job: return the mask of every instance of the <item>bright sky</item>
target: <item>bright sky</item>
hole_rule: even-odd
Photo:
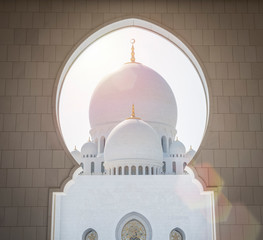
[[[190,145],[197,151],[203,137],[206,123],[206,103],[204,90],[199,76],[191,62],[185,54],[172,43],[161,36],[150,31],[134,27],[129,27],[109,33],[96,41],[83,51],[70,68],[64,82],[61,93],[59,110],[61,130],[66,144],[71,152],[76,144],[78,151],[88,139],[90,127],[89,122],[89,105],[91,96],[96,86],[103,77],[119,68],[126,62],[130,62],[131,48],[130,40],[134,38],[136,40],[135,47],[135,54],[136,62],[139,62],[153,69],[161,75],[167,81],[174,93],[178,107],[177,134],[179,140],[183,142],[188,150]]]

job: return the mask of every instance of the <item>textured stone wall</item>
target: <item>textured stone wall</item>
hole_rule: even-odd
[[[199,174],[208,186],[218,186],[218,210],[219,232],[222,239],[232,240],[263,239],[262,223],[263,219],[263,81],[263,1],[203,0],[158,1],[146,0],[121,1],[77,0],[57,1],[39,0],[0,0],[0,169],[0,240],[21,239],[27,240],[34,239],[41,240],[47,239],[49,188],[59,188],[69,174],[74,165],[63,149],[56,131],[52,109],[52,95],[57,73],[66,57],[79,41],[101,25],[129,17],[140,17],[161,25],[177,35],[195,51],[207,73],[212,104],[209,125],[205,139],[195,160],[195,165]]]

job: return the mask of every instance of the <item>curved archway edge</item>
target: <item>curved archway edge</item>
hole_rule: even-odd
[[[155,23],[149,19],[143,19],[140,17],[133,17],[120,20],[116,19],[97,28],[82,38],[69,53],[58,72],[55,84],[53,91],[52,102],[53,118],[58,137],[64,150],[75,166],[71,171],[68,178],[65,180],[59,188],[49,190],[49,198],[48,233],[51,237],[52,227],[52,208],[54,205],[53,194],[59,192],[63,193],[70,183],[78,173],[79,167],[77,163],[71,155],[64,142],[59,121],[59,102],[61,90],[64,82],[65,76],[77,57],[90,45],[99,38],[110,32],[123,28],[132,26],[146,29],[158,34],[167,39],[174,44],[186,54],[196,69],[199,75],[203,85],[206,98],[207,109],[206,128],[208,128],[210,108],[211,110],[210,102],[211,104],[209,93],[209,87],[207,75],[204,67],[198,56],[190,46],[179,36],[167,29],[167,27],[163,26],[159,23]],[[195,179],[199,181],[205,191],[217,191],[217,187],[212,188],[208,188],[202,178],[198,175],[196,170],[191,165],[191,169]],[[195,158],[199,155],[201,147],[200,147],[195,156]],[[203,135],[203,142],[205,138],[205,134]]]
[[[136,212],[132,212],[127,214],[123,217],[122,217],[118,224],[116,228],[115,234],[116,240],[121,240],[121,232],[125,224],[130,221],[134,219],[137,220],[142,223],[146,230],[147,236],[146,240],[151,240],[152,238],[152,229],[150,224],[146,217],[145,217],[141,214]]]
[[[198,73],[201,80],[206,98],[207,111],[206,118],[206,127],[204,133],[202,142],[206,141],[205,140],[207,127],[208,129],[210,111],[212,102],[210,98],[209,91],[210,88],[207,80],[209,80],[207,76],[206,71],[201,61],[198,56],[189,44],[174,32],[169,31],[165,26],[161,26],[160,23],[153,23],[153,21],[149,19],[135,18],[128,18],[121,20],[117,20],[107,23],[97,28],[90,33],[83,37],[75,47],[70,51],[65,60],[61,66],[57,76],[53,92],[52,107],[54,124],[55,124],[58,137],[63,148],[75,166],[79,165],[71,155],[63,140],[61,128],[60,123],[59,106],[60,96],[65,77],[69,70],[72,65],[81,53],[90,45],[98,39],[102,37],[106,34],[119,29],[127,27],[136,27],[143,28],[147,30],[151,31],[165,38],[178,47],[190,60]],[[200,153],[200,150],[202,146],[202,143],[200,147],[195,155],[194,159],[196,159]],[[199,176],[195,174],[197,179],[201,179],[202,184],[204,183],[203,179]],[[64,182],[60,189],[62,190],[64,187]],[[202,186],[206,189],[208,187],[205,185]],[[72,178],[72,175],[68,176]]]

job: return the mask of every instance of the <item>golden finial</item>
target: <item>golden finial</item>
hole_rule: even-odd
[[[91,139],[89,135],[89,139],[88,142],[91,142]]]
[[[130,117],[126,119],[141,119],[135,116],[135,112],[134,103],[132,106],[132,113]]]
[[[132,106],[132,112],[131,117],[134,118],[135,116],[134,103]]]
[[[178,135],[176,138],[177,142],[178,140]]]
[[[192,150],[192,145],[190,145],[190,150]]]
[[[131,41],[130,41],[132,45],[131,51],[132,49],[131,54],[131,62],[135,62],[135,54],[134,49],[135,39],[131,39]]]
[[[77,149],[75,144],[74,150],[76,151]]]

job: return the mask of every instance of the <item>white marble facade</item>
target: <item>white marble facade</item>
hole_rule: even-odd
[[[210,239],[214,239],[214,229],[213,196],[211,193],[204,194],[199,186],[193,183],[192,175],[124,176],[89,176],[79,176],[73,181],[75,182],[65,193],[65,195],[56,195],[56,201],[55,224],[55,239],[72,240],[76,240],[85,239],[85,234],[87,229],[91,229],[95,230],[100,240],[107,240],[112,239],[121,240],[120,235],[122,228],[127,221],[124,221],[128,216],[130,220],[136,219],[143,224],[146,230],[147,240],[170,240],[169,236],[173,229],[177,228],[181,231],[185,239],[194,239],[199,240]]]

